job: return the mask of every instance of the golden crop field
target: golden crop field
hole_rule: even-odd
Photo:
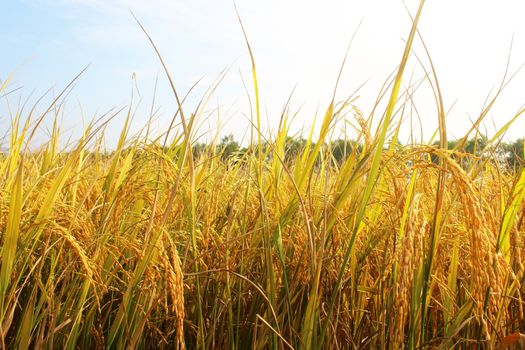
[[[55,121],[50,137],[39,151],[28,147],[44,120],[58,120],[63,96],[59,94],[43,114],[27,108],[12,112],[7,153],[0,154],[0,327],[1,349],[131,349],[135,348],[218,349],[490,349],[525,348],[524,287],[525,227],[524,222],[525,175],[521,159],[508,163],[509,151],[502,146],[502,136],[521,112],[492,137],[481,136],[478,127],[492,105],[488,104],[465,137],[449,143],[439,87],[432,71],[426,77],[433,85],[438,108],[439,128],[430,143],[403,145],[396,141],[402,117],[412,100],[402,83],[413,40],[417,37],[418,11],[396,74],[378,94],[386,103],[386,110],[360,112],[350,99],[340,102],[333,100],[325,110],[319,131],[304,139],[288,138],[290,117],[285,108],[278,131],[269,135],[262,134],[255,59],[252,55],[253,126],[251,144],[242,149],[228,137],[210,146],[196,143],[196,119],[202,111],[179,110],[170,128],[153,141],[147,126],[140,135],[129,135],[130,109],[116,148],[109,153],[103,148],[104,132],[111,115],[92,121],[81,138],[64,149],[60,147],[61,126]],[[334,140],[334,123],[351,111],[356,116],[357,140]],[[8,91],[8,81],[0,88],[0,93]],[[172,85],[180,107],[183,102]]]

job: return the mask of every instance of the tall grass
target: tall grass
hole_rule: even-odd
[[[192,154],[197,117],[202,113],[207,96],[193,113],[186,113],[164,62],[179,108],[176,117],[182,121],[182,131],[172,126],[152,142],[148,131],[130,138],[129,125],[133,113],[130,107],[116,149],[108,154],[102,147],[105,127],[114,115],[107,115],[89,124],[78,142],[60,150],[60,128],[56,121],[69,85],[41,116],[21,109],[12,115],[8,153],[0,156],[0,221],[1,243],[0,292],[0,343],[3,348],[257,348],[293,349],[400,348],[495,348],[522,344],[525,331],[522,300],[525,245],[524,213],[525,171],[504,166],[490,148],[511,124],[506,125],[477,155],[447,148],[443,107],[435,73],[426,76],[435,89],[438,110],[440,145],[387,143],[388,137],[397,135],[405,105],[410,103],[410,90],[402,90],[403,71],[409,58],[422,6],[421,2],[396,75],[385,86],[378,100],[388,97],[387,108],[377,128],[372,128],[374,113],[366,118],[356,110],[360,148],[345,149],[344,161],[337,161],[330,152],[335,125],[353,105],[330,102],[314,141],[314,132],[292,158],[286,153],[289,118],[286,107],[276,133],[264,136],[260,131],[260,113],[257,106],[252,130],[257,139],[244,153],[224,158],[214,146]],[[50,138],[40,150],[29,150],[27,146],[46,117],[56,117]],[[255,60],[251,55],[256,102],[258,95]]]

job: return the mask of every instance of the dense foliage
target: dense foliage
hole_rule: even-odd
[[[115,150],[108,152],[102,147],[109,116],[92,122],[78,141],[62,149],[58,121],[70,84],[42,114],[20,110],[10,115],[8,150],[0,156],[0,347],[8,349],[172,348],[285,349],[398,349],[503,348],[525,342],[524,292],[525,220],[525,172],[523,168],[523,139],[507,144],[500,142],[511,121],[492,138],[468,135],[457,141],[447,141],[443,104],[437,103],[438,142],[404,145],[397,138],[406,109],[397,106],[410,100],[401,83],[422,7],[421,1],[397,73],[379,94],[388,100],[384,114],[349,114],[350,104],[329,103],[318,132],[305,138],[289,137],[288,116],[285,112],[276,131],[262,136],[255,62],[252,55],[254,92],[253,126],[249,146],[243,148],[229,135],[213,145],[196,144],[196,118],[202,115],[204,102],[187,119],[181,102],[176,118],[181,121],[156,139],[147,133],[130,137],[131,106]],[[357,118],[356,141],[332,140],[339,119]],[[55,113],[49,140],[40,150],[29,150],[36,131]],[[441,98],[435,75],[425,76],[434,87],[437,101]]]

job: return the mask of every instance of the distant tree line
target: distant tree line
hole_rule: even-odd
[[[521,138],[511,142],[500,142],[487,148],[489,141],[487,137],[482,136],[465,140],[449,140],[447,143],[447,149],[459,152],[451,156],[455,159],[460,153],[468,155],[473,155],[477,157],[490,157],[499,161],[509,168],[521,168],[524,164],[524,145],[525,139]],[[439,146],[440,142],[437,141],[432,145]],[[434,158],[433,156],[433,161],[438,161]]]
[[[488,140],[485,136],[464,140],[452,140],[447,142],[447,148],[458,152],[452,154],[453,159],[462,154],[465,155],[473,155],[478,157],[489,156],[501,162],[510,168],[521,168],[524,163],[524,139],[521,138],[511,142],[502,142],[487,149]],[[206,152],[212,151],[224,160],[228,160],[234,158],[241,158],[248,152],[248,148],[242,146],[234,139],[233,135],[228,135],[223,137],[213,150],[210,145],[203,143],[198,143],[193,146],[193,153],[196,158]],[[330,142],[329,148],[325,143],[323,149],[330,152],[329,155],[325,153],[326,156],[331,156],[335,162],[341,163],[354,153],[359,154],[363,149],[363,145],[356,141],[345,139],[338,139]],[[307,140],[301,137],[287,137],[285,141],[284,151],[285,162],[291,161],[301,154],[307,146]],[[269,145],[263,144],[263,153],[272,155],[272,152],[267,152]],[[317,145],[312,142],[309,147],[313,148]],[[439,140],[432,145],[439,146]],[[433,161],[437,162],[437,158],[433,157]],[[404,146],[398,142],[398,147]]]
[[[521,138],[510,142],[502,142],[487,147],[489,141],[485,136],[464,140],[448,140],[447,145],[448,150],[456,151],[450,157],[458,159],[463,166],[467,166],[473,161],[469,155],[494,159],[510,169],[518,169],[524,166],[524,145],[525,139]],[[214,146],[204,143],[196,143],[192,146],[193,156],[198,158],[205,154],[213,153],[225,161],[240,159],[250,151],[257,153],[257,146],[252,146],[251,151],[248,147],[243,147],[234,139],[233,135],[226,135]],[[347,139],[336,139],[328,144],[323,144],[323,155],[340,164],[353,154],[361,154],[364,145],[356,141]],[[284,162],[293,162],[308,146],[312,149],[317,146],[313,141],[308,145],[307,140],[301,137],[287,137],[284,143]],[[262,151],[271,158],[274,154],[267,148],[274,147],[263,142]],[[113,151],[98,153],[97,158],[103,158],[112,157]],[[0,159],[5,158],[9,150],[3,147],[0,151]],[[431,155],[432,161],[436,163],[440,160],[435,155]],[[96,157],[94,153],[88,152],[86,156],[90,158]],[[404,147],[399,141],[395,147],[399,149]],[[440,141],[435,141],[432,146],[439,147]]]
[[[194,157],[198,158],[204,153],[212,151],[224,160],[228,160],[234,158],[241,158],[250,150],[246,147],[242,147],[234,138],[232,134],[223,137],[213,150],[209,144],[201,143],[194,144],[193,149],[193,153]],[[360,153],[364,146],[356,141],[339,139],[330,143],[330,154],[336,162],[341,163],[351,154],[354,152]],[[302,154],[308,145],[307,140],[301,137],[292,137],[288,136],[285,141],[284,146],[284,162],[289,162],[294,160],[301,154]],[[271,156],[273,152],[267,152],[270,146],[266,143],[263,143],[262,148],[263,153]],[[311,142],[309,146],[312,149],[316,147],[316,142]],[[327,151],[328,147],[325,143],[322,148]],[[254,150],[257,151],[256,145]]]

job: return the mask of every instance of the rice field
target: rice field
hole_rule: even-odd
[[[427,77],[435,89],[439,127],[430,143],[403,145],[397,141],[402,119],[411,102],[408,90],[402,88],[403,75],[416,34],[420,6],[397,71],[378,94],[387,109],[361,112],[350,101],[333,101],[326,107],[319,131],[299,140],[289,137],[290,115],[285,107],[278,130],[265,136],[262,132],[255,59],[252,55],[252,142],[244,148],[230,147],[234,141],[197,144],[195,121],[204,110],[186,111],[173,83],[172,87],[180,108],[172,124],[161,136],[151,136],[147,125],[138,136],[128,132],[133,109],[129,108],[116,148],[109,152],[103,147],[106,127],[113,116],[105,115],[86,126],[82,138],[62,148],[59,112],[69,86],[41,114],[29,107],[12,112],[7,151],[0,155],[0,227],[1,237],[0,298],[0,345],[6,349],[130,349],[134,348],[219,349],[488,349],[525,348],[524,287],[525,228],[524,223],[525,174],[520,160],[508,163],[509,151],[501,145],[503,135],[520,113],[491,138],[480,134],[477,128],[490,109],[490,102],[464,138],[449,143],[439,87],[432,70]],[[352,111],[358,137],[351,142],[334,139],[335,123]],[[43,147],[37,150],[27,148],[46,119],[54,121],[51,135]],[[7,80],[0,89],[0,94],[8,90]]]

